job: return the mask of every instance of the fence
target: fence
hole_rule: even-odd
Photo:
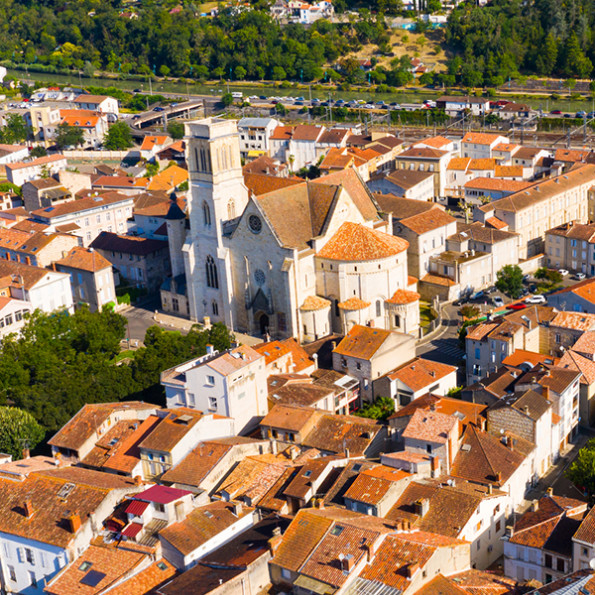
[[[122,160],[128,153],[128,151],[117,151],[101,150],[97,151],[75,150],[66,150],[62,152],[65,157],[70,158],[98,159],[103,160]]]

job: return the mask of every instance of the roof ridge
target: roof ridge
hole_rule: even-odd
[[[473,432],[486,461],[494,476],[497,476],[497,471],[495,470],[479,437],[479,428],[470,423],[470,426]]]

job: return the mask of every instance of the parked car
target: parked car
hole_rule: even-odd
[[[537,294],[539,295],[534,295],[527,298],[526,298],[525,302],[528,304],[542,304],[546,303],[546,298],[542,295]]]
[[[550,114],[555,115],[561,115],[562,113],[562,111],[560,110],[552,110],[550,113]]]
[[[577,272],[573,277],[575,279],[580,281],[585,279],[586,278],[586,274],[581,272]]]
[[[558,271],[563,277],[568,275],[569,273],[569,271],[565,269],[559,269]]]
[[[504,307],[504,303],[503,299],[499,296],[495,296],[492,298],[492,302],[495,307],[499,308]]]
[[[470,299],[473,300],[478,300],[484,298],[485,294],[484,295],[484,291],[480,290],[471,295]]]
[[[517,311],[519,310],[526,309],[528,305],[522,302],[517,302],[519,303],[515,303],[508,306],[509,309]]]

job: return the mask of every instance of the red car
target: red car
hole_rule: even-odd
[[[524,303],[520,302],[518,303],[512,304],[508,306],[509,309],[516,310],[521,310],[527,308],[527,305]]]

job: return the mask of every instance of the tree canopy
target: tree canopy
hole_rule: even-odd
[[[0,142],[4,144],[17,144],[23,142],[28,137],[28,129],[24,118],[18,114],[12,113],[6,117],[6,125],[0,129]]]
[[[56,431],[86,403],[108,402],[132,399],[140,399],[164,405],[163,390],[159,383],[160,371],[204,354],[208,343],[213,344],[216,349],[223,350],[231,346],[232,338],[225,325],[217,324],[206,330],[191,330],[187,335],[152,327],[146,333],[145,346],[134,353],[130,363],[120,362],[116,356],[120,353],[120,343],[125,337],[126,319],[109,309],[92,313],[85,307],[70,315],[65,311],[48,314],[36,311],[30,317],[19,336],[12,335],[5,338],[0,346],[0,405],[12,405],[29,412],[46,430]]]
[[[578,455],[566,472],[566,476],[575,484],[580,487],[585,489],[591,497],[595,494],[595,438],[591,438],[587,443],[579,452]]]
[[[57,130],[56,143],[59,148],[65,148],[71,146],[77,147],[84,144],[84,134],[82,129],[77,127],[62,123],[58,125]]]
[[[43,439],[45,435],[45,430],[35,419],[29,412],[13,407],[0,407],[0,451],[4,453],[12,455],[13,459],[20,459],[24,449],[34,449]]]
[[[496,287],[505,294],[515,299],[521,296],[523,285],[523,273],[521,268],[517,265],[506,265],[497,272],[497,276]]]
[[[105,138],[104,143],[105,148],[109,150],[123,150],[132,147],[134,143],[133,142],[131,132],[129,126],[124,122],[117,122],[111,125]]]

